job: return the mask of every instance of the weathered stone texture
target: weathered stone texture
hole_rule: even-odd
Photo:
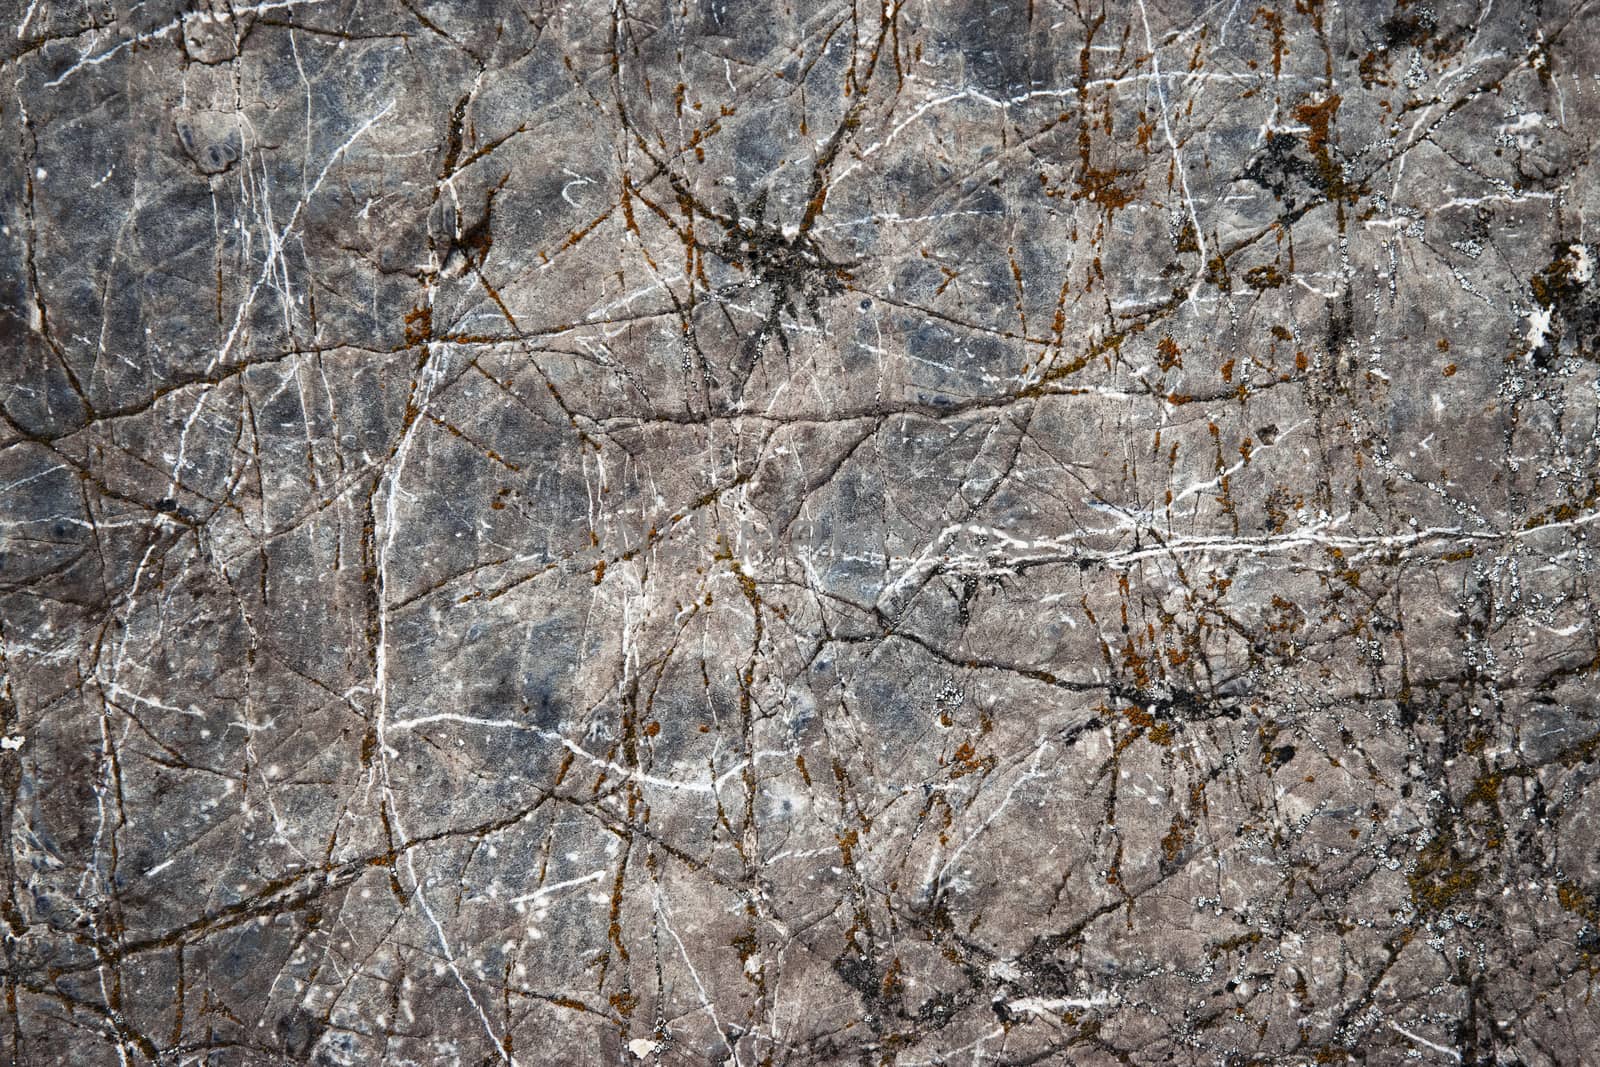
[[[1600,5],[1588,0],[997,0],[269,1],[4,0],[0,8],[0,898],[5,954],[0,1060],[20,1064],[1476,1064],[1600,1063],[1599,640],[1593,535],[1600,526]]]

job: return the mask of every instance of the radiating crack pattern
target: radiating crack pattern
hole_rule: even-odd
[[[0,905],[5,947],[0,1061],[15,1064],[728,1064],[735,1065],[1600,1063],[1600,708],[1594,536],[1600,529],[1600,202],[1600,5],[1592,0],[594,0],[7,0],[0,13]]]

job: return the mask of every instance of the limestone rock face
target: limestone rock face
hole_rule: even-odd
[[[1419,0],[626,0],[210,0],[5,0],[0,35],[0,1063],[216,1065],[1581,1064],[1600,1056],[1600,643],[1594,539],[1600,532],[1600,5],[1583,0],[1422,4]]]

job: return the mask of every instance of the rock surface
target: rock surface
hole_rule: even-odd
[[[7,0],[0,13],[0,906],[5,952],[0,1061],[22,1064],[1579,1064],[1600,1057],[1600,861],[1595,534],[1600,528],[1599,5],[1589,0],[1420,4],[1411,0],[614,1],[270,0],[264,3]]]

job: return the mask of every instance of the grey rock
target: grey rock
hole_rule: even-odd
[[[1582,1064],[1600,1057],[1600,851],[1594,790],[1600,739],[1593,535],[1600,517],[1600,187],[1591,147],[1600,125],[1599,9],[1588,3],[959,3],[68,2],[12,0],[0,12],[0,869],[0,1062],[20,1064]]]

